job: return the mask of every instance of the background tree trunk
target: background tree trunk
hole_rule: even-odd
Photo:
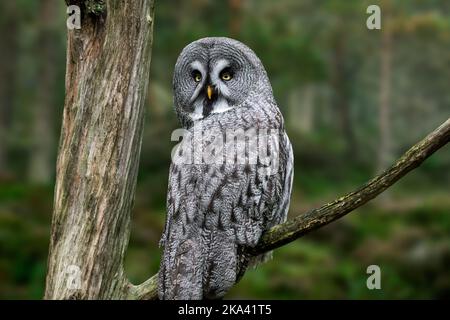
[[[67,1],[81,6],[82,14],[81,30],[68,30],[66,85],[66,93],[58,161],[50,249],[47,274],[45,299],[125,299],[131,286],[124,275],[122,264],[129,237],[130,225],[130,215],[135,189],[144,119],[144,103],[148,84],[153,22],[153,0],[105,1]]]
[[[230,17],[229,24],[229,28],[230,36],[234,38],[236,38],[240,35],[242,27],[242,1],[240,0],[228,0],[229,11]]]
[[[54,0],[43,0],[39,2],[40,8],[39,21],[40,33],[37,44],[37,51],[39,62],[38,75],[39,79],[36,94],[35,104],[31,111],[33,115],[32,132],[31,140],[32,144],[28,167],[28,176],[31,183],[36,184],[47,184],[53,179],[53,152],[54,140],[53,123],[52,118],[56,112],[54,95],[57,76],[57,69],[55,65],[57,51],[56,46],[57,36],[54,24],[54,18],[58,13],[58,6],[55,5]]]
[[[293,129],[300,133],[306,134],[310,134],[314,131],[315,109],[315,94],[316,94],[314,85],[305,85],[300,88],[296,88],[291,91],[288,98],[288,115],[287,119],[289,122],[289,128]]]
[[[391,93],[392,55],[392,32],[389,19],[390,12],[390,0],[383,1],[383,18],[384,20],[382,28],[380,59],[380,86],[379,119],[379,135],[378,166],[377,171],[380,172],[385,169],[389,165],[393,158],[392,152],[391,129],[390,119],[391,117],[390,103]]]
[[[0,29],[3,49],[0,52],[0,140],[0,180],[10,174],[7,161],[10,143],[8,135],[11,126],[15,86],[17,58],[19,49],[17,36],[19,27],[16,17],[18,13],[17,3],[14,1],[4,1],[1,5],[2,10],[4,10],[6,18],[0,21]]]
[[[332,85],[334,93],[334,99],[336,114],[338,121],[339,128],[346,144],[345,147],[345,154],[346,158],[350,159],[354,158],[357,153],[356,139],[353,130],[354,126],[352,123],[350,107],[350,89],[348,86],[351,76],[346,60],[348,55],[347,50],[347,41],[346,33],[348,32],[341,23],[336,27],[337,29],[333,42],[333,48]]]

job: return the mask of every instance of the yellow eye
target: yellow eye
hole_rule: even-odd
[[[197,71],[193,73],[193,77],[195,82],[200,82],[202,78],[201,73]]]
[[[231,80],[232,76],[230,72],[223,72],[221,75],[221,79],[225,81],[227,81]]]

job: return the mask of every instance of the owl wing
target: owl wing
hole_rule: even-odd
[[[208,129],[203,131],[202,140],[184,139],[180,147],[174,155],[170,170],[167,203],[167,215],[165,228],[161,241],[165,248],[161,263],[159,287],[160,299],[190,299],[201,298],[213,292],[212,296],[219,296],[240,278],[250,261],[245,249],[257,244],[263,232],[272,226],[285,221],[289,204],[293,172],[293,159],[291,145],[288,138],[280,124],[282,120],[280,113],[250,112],[251,108],[241,108],[236,110],[240,115],[231,113],[218,119],[211,116],[203,121],[204,127]],[[191,154],[190,144],[208,147],[218,134],[214,127],[219,126],[219,131],[253,127],[261,128],[262,124],[269,128],[277,128],[279,139],[272,143],[268,143],[268,154],[277,156],[268,161],[258,161],[254,163],[237,163],[228,159],[220,159],[220,151],[217,160],[213,157],[207,165],[201,162],[197,165],[194,159],[185,159],[184,156]],[[258,262],[264,257],[259,257],[254,261]],[[266,110],[272,106],[267,104]]]
[[[163,298],[175,298],[192,299],[202,297],[202,291],[205,275],[218,274],[221,281],[228,276],[233,284],[242,275],[250,261],[245,252],[245,248],[255,246],[265,230],[285,220],[290,197],[292,177],[292,150],[287,136],[283,132],[277,150],[279,155],[277,165],[273,167],[269,164],[241,164],[229,163],[209,164],[182,164],[171,163],[167,204],[167,216],[165,230],[160,243],[166,247],[161,265],[160,291]],[[222,270],[203,270],[215,264],[208,257],[213,250],[216,259],[220,255]],[[234,265],[235,275],[229,275],[230,264]],[[204,141],[210,141],[207,136]],[[229,263],[225,269],[225,262]]]

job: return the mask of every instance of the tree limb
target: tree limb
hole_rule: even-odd
[[[329,203],[300,215],[284,223],[273,227],[263,235],[258,245],[252,250],[252,254],[258,255],[282,246],[295,240],[311,231],[319,228],[342,217],[376,197],[408,173],[422,164],[424,160],[431,156],[434,152],[446,145],[450,139],[450,118],[421,141],[411,148],[388,169],[379,175],[367,182],[366,184],[354,191]],[[142,284],[137,286],[130,286],[127,298],[132,299],[157,299],[157,283],[158,275],[156,274]]]
[[[272,228],[262,236],[260,242],[254,249],[254,254],[260,254],[271,250],[293,241],[311,231],[321,227],[340,218],[371,200],[380,194],[409,172],[422,164],[424,160],[448,143],[450,139],[450,118],[447,121],[421,141],[412,147],[388,169],[377,176],[358,189],[348,194],[318,208],[311,210],[304,214],[298,216],[293,219]]]

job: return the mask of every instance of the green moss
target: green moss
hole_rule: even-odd
[[[86,0],[85,2],[85,6],[88,13],[96,15],[100,15],[104,13],[106,10],[106,4],[104,0]]]

